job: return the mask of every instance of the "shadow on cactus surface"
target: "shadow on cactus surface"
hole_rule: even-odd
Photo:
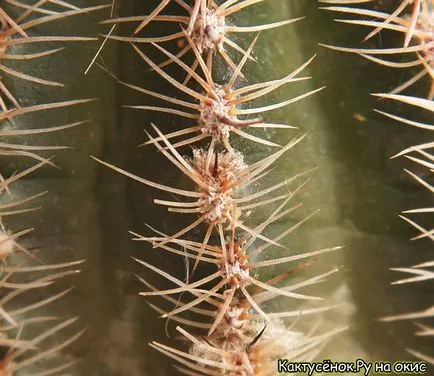
[[[335,361],[433,361],[432,330],[432,181],[432,134],[431,1],[257,0],[157,0],[141,1],[5,0],[0,6],[0,115],[3,159],[0,186],[2,278],[0,303],[2,354],[0,375],[276,375],[278,357],[301,362],[328,359]]]

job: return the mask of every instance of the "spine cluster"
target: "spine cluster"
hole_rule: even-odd
[[[383,67],[395,69],[409,73],[410,78],[387,93],[372,94],[381,99],[392,100],[396,107],[404,105],[418,115],[416,119],[379,110],[374,110],[399,124],[413,127],[427,134],[428,142],[408,147],[390,158],[403,157],[415,163],[418,168],[418,172],[405,169],[405,173],[430,192],[434,194],[434,187],[432,183],[432,174],[434,166],[434,156],[432,151],[434,144],[430,138],[434,125],[425,119],[432,119],[434,112],[433,100],[434,96],[434,2],[430,0],[402,0],[394,2],[391,10],[387,5],[375,0],[323,0],[319,2],[329,4],[323,8],[347,17],[337,21],[368,28],[364,43],[380,33],[387,36],[381,46],[372,46],[368,48],[332,46],[326,46],[335,50],[357,54]],[[432,207],[405,210],[400,217],[416,229],[420,233],[411,240],[422,239],[434,240],[434,230],[426,226],[433,222],[428,218],[434,211]],[[417,330],[415,334],[421,337],[433,337],[433,327],[425,323],[434,317],[433,306],[419,312],[408,312],[383,318],[382,321],[414,320]],[[430,260],[416,265],[392,268],[392,270],[410,274],[410,276],[393,282],[398,285],[417,282],[430,283],[434,277],[433,269],[434,261]],[[410,354],[434,365],[434,354],[428,354],[413,348],[406,348]],[[420,87],[416,85],[427,79],[429,89],[425,98],[420,96]],[[399,45],[391,45],[388,41],[394,41],[396,36],[401,41]],[[406,96],[402,92],[409,92]]]
[[[273,123],[265,120],[273,110],[291,105],[317,92],[322,88],[287,99],[258,106],[257,101],[285,85],[308,79],[303,73],[313,58],[284,77],[257,83],[249,83],[248,64],[257,64],[253,51],[261,31],[288,25],[298,19],[285,20],[263,25],[235,26],[236,14],[264,0],[187,1],[179,0],[162,0],[150,14],[113,18],[104,23],[112,25],[104,41],[113,40],[129,43],[150,70],[178,90],[186,99],[171,96],[121,81],[123,85],[160,101],[161,105],[129,106],[138,110],[153,111],[180,118],[184,126],[179,130],[165,134],[153,123],[145,130],[149,140],[144,143],[153,147],[190,180],[190,188],[167,185],[141,177],[100,159],[93,158],[115,171],[161,192],[161,197],[154,199],[155,204],[165,206],[169,212],[191,218],[187,226],[167,234],[156,228],[150,237],[132,231],[133,240],[147,242],[155,249],[189,260],[187,280],[182,280],[144,260],[135,260],[171,284],[172,288],[160,289],[141,278],[148,290],[140,295],[161,297],[172,308],[164,309],[154,304],[150,304],[161,316],[177,323],[176,330],[188,345],[186,350],[154,341],[151,346],[176,361],[178,370],[187,375],[275,375],[277,358],[305,361],[315,358],[332,336],[342,330],[302,332],[288,326],[287,319],[328,310],[333,307],[314,305],[320,298],[301,292],[303,288],[317,284],[338,271],[338,267],[296,283],[291,281],[292,274],[314,262],[319,256],[342,248],[335,247],[292,254],[281,242],[317,212],[294,223],[278,235],[266,236],[268,227],[280,220],[287,218],[302,205],[292,202],[308,181],[308,170],[259,190],[255,189],[278,161],[303,140],[305,135],[295,136],[286,146],[251,133],[254,128],[292,128],[288,125]],[[276,150],[260,160],[252,161],[235,146],[236,137]],[[269,312],[271,301],[283,296],[297,302],[313,304],[310,308],[281,312]],[[156,22],[180,24],[178,31],[164,35],[151,35],[147,27]],[[258,213],[270,211],[264,221],[251,225],[246,219],[252,211]],[[231,73],[223,80],[216,73],[215,59],[220,59]],[[134,25],[132,36],[117,35],[115,28],[120,24]],[[263,271],[283,266],[283,271],[263,281]],[[167,72],[169,65],[178,67],[183,73],[181,78]],[[148,52],[151,48],[162,55],[161,62],[155,62]],[[181,48],[176,52],[169,51],[173,41]],[[234,33],[244,36],[235,42],[229,37]],[[272,256],[272,249],[281,251],[283,257]],[[165,10],[177,8],[177,14],[165,14]],[[201,233],[199,240],[194,234]]]

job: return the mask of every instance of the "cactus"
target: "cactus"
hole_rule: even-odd
[[[178,324],[176,330],[192,343],[189,351],[153,341],[151,346],[180,363],[178,369],[185,374],[267,374],[275,372],[277,358],[313,359],[331,337],[345,329],[341,327],[305,333],[285,328],[282,319],[296,315],[321,313],[335,307],[331,305],[295,310],[296,304],[285,304],[291,311],[265,311],[271,299],[282,296],[304,301],[316,301],[319,297],[296,292],[300,288],[316,284],[320,280],[339,271],[339,266],[292,284],[288,277],[298,269],[306,269],[320,255],[337,251],[342,247],[332,247],[280,257],[260,256],[287,247],[279,243],[316,213],[288,221],[292,226],[271,238],[265,235],[268,227],[295,211],[301,204],[285,207],[304,186],[306,181],[292,188],[288,185],[306,175],[306,171],[264,187],[262,180],[271,173],[270,168],[306,136],[297,136],[283,146],[263,136],[259,137],[250,131],[255,128],[274,129],[291,129],[289,125],[265,121],[262,117],[250,117],[291,106],[323,89],[313,89],[291,98],[262,105],[250,105],[288,84],[307,80],[299,74],[312,63],[313,57],[282,78],[256,83],[247,78],[246,71],[259,35],[253,38],[248,47],[236,46],[240,54],[238,59],[226,53],[222,42],[231,43],[226,35],[227,31],[244,29],[226,25],[235,23],[225,17],[234,14],[257,1],[235,2],[231,1],[216,5],[198,0],[193,7],[184,6],[188,16],[167,16],[161,13],[166,3],[145,15],[115,18],[105,24],[132,24],[132,37],[113,35],[114,25],[104,37],[104,43],[108,40],[128,42],[141,59],[158,75],[172,86],[190,97],[188,101],[120,80],[127,87],[162,101],[162,105],[134,105],[129,108],[179,116],[181,128],[164,134],[156,125],[151,124],[156,136],[145,130],[149,139],[140,146],[152,145],[193,183],[187,188],[169,185],[142,177],[94,156],[96,161],[136,181],[180,198],[170,200],[163,197],[153,202],[168,207],[168,212],[195,216],[186,225],[168,233],[149,226],[155,235],[147,236],[131,231],[134,240],[152,244],[152,248],[180,255],[188,261],[186,282],[142,259],[135,260],[175,285],[170,288],[157,288],[143,278],[139,280],[152,290],[140,294],[146,296],[161,296],[173,306],[167,310],[151,303],[153,309]],[[144,27],[160,21],[181,22],[187,27],[164,36],[141,37],[137,35]],[[251,148],[234,138],[235,135],[264,147],[278,148],[276,152],[248,161]],[[172,53],[159,44],[181,37],[185,46],[177,53]],[[286,26],[295,20],[291,19],[276,23],[245,27],[244,32]],[[153,47],[165,57],[158,64],[138,44]],[[261,218],[266,205],[274,207],[264,219],[249,227],[245,223],[255,216]],[[183,81],[168,73],[166,67],[175,65],[180,68]],[[193,336],[182,325],[207,332],[206,338]],[[281,265],[307,259],[294,267],[275,273]],[[193,61],[186,63],[181,60],[186,51],[193,51]],[[193,145],[192,156],[184,156],[187,145]],[[216,51],[221,55],[220,67],[215,63]],[[232,68],[233,72],[227,77],[222,70]],[[214,265],[214,271],[207,269],[206,264]]]
[[[45,86],[52,88],[64,87],[59,82],[26,72],[38,71],[38,60],[45,60],[43,72],[48,71],[54,55],[64,48],[53,48],[53,44],[89,41],[95,38],[48,34],[46,29],[50,24],[105,8],[101,6],[82,8],[60,1],[27,4],[12,1],[0,8],[0,22],[2,28],[0,32],[0,69],[2,73],[0,84],[0,115],[2,143],[0,152],[3,157],[1,176],[1,212],[0,225],[2,270],[1,289],[1,324],[2,354],[0,364],[0,373],[5,376],[23,374],[45,375],[63,373],[77,362],[64,350],[84,333],[76,327],[77,316],[64,320],[59,317],[59,309],[49,308],[60,299],[64,299],[71,288],[49,288],[63,278],[77,273],[83,261],[74,257],[73,261],[65,262],[70,256],[49,254],[38,249],[49,247],[48,241],[39,243],[36,229],[50,217],[50,212],[42,209],[36,202],[48,196],[48,192],[40,190],[34,175],[41,174],[48,167],[58,167],[52,156],[46,154],[68,147],[59,145],[42,145],[36,143],[39,138],[59,132],[67,134],[73,128],[84,125],[85,121],[75,121],[52,125],[49,113],[84,105],[90,99],[48,100],[49,96],[40,92],[36,87]],[[31,212],[38,221],[30,219]],[[61,248],[61,244],[55,244],[56,248]],[[21,89],[24,81],[26,90]]]
[[[94,2],[54,0],[5,0],[0,9],[2,28],[0,35],[0,120],[5,141],[1,146],[5,160],[0,171],[1,213],[0,243],[3,247],[2,337],[5,355],[0,362],[0,375],[36,374],[173,375],[275,375],[278,358],[293,361],[334,360],[421,360],[432,364],[430,316],[432,261],[427,243],[433,236],[429,222],[432,166],[431,143],[424,136],[432,129],[431,2],[427,0],[380,1],[372,0],[330,0],[303,2],[292,0],[171,0]],[[38,229],[43,247],[67,250],[61,254],[35,251]],[[70,293],[63,279],[84,266],[81,279],[67,277],[77,287]],[[60,321],[57,317],[79,316],[88,329],[84,335],[73,318]]]

